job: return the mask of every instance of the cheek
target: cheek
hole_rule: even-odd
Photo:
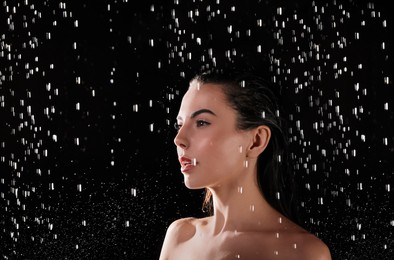
[[[211,170],[221,170],[225,169],[227,171],[234,169],[240,170],[239,169],[245,166],[245,149],[243,146],[242,140],[233,136],[228,138],[224,137],[208,140],[204,144],[204,142],[200,143],[204,148],[205,152],[202,154],[204,161],[208,164],[209,162],[209,167],[212,167]]]

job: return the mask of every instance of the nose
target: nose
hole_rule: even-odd
[[[178,131],[178,132],[174,139],[174,142],[176,146],[183,149],[187,149],[188,145],[187,139],[185,135],[185,131],[184,127],[181,127]]]

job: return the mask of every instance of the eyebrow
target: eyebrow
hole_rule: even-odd
[[[199,110],[198,110],[192,113],[190,117],[192,119],[201,114],[206,113],[216,116],[216,114],[212,111],[208,109],[201,109]],[[177,119],[182,119],[182,117],[178,116]]]

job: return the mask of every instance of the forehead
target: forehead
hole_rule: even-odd
[[[192,81],[187,92],[185,94],[182,100],[182,105],[187,105],[185,104],[191,103],[197,105],[212,105],[219,102],[221,103],[226,101],[224,93],[221,86],[217,84],[209,84],[211,83],[203,84],[196,81]]]
[[[232,108],[229,107],[227,103],[226,98],[221,85],[208,83],[206,84],[202,84],[196,81],[192,81],[190,85],[188,90],[183,97],[181,105],[179,112],[179,116],[183,117],[197,110],[202,109],[208,109],[215,110],[215,113],[222,113],[232,111]]]

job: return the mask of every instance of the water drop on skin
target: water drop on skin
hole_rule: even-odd
[[[193,158],[192,161],[192,165],[195,166],[196,166],[196,158]]]
[[[246,159],[244,162],[244,167],[247,168],[248,168],[248,161]]]

